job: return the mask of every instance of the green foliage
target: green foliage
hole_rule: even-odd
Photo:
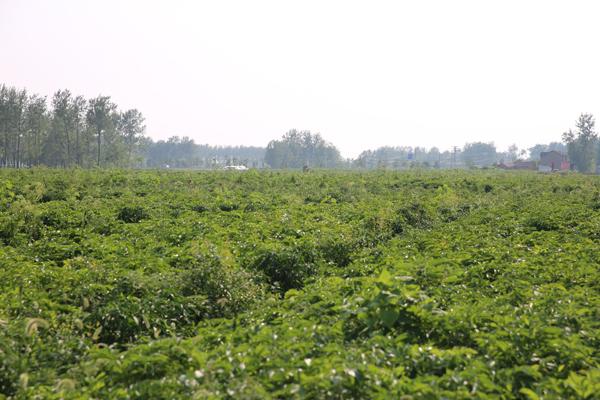
[[[51,170],[0,170],[0,398],[22,399],[145,398],[307,398],[360,399],[368,398],[595,399],[600,391],[600,181],[594,176],[479,171],[343,172],[283,172],[245,173]]]
[[[595,120],[591,114],[581,114],[576,123],[577,130],[574,133],[571,129],[563,134],[563,140],[566,143],[570,161],[574,164],[578,171],[582,172],[593,173],[596,169],[596,161],[598,142],[598,136],[594,129],[595,125]]]
[[[406,206],[399,209],[395,218],[391,222],[391,228],[394,234],[402,234],[407,227],[416,228],[429,228],[433,223],[433,218],[430,211],[425,208],[422,204],[415,203],[408,206]]]
[[[338,149],[330,143],[326,142],[319,134],[313,134],[308,131],[298,131],[294,129],[284,134],[281,140],[274,140],[269,143],[266,149],[265,156],[265,162],[273,168],[292,168],[297,169],[305,167],[332,168],[341,165],[341,157]]]
[[[466,165],[470,167],[475,166],[480,166],[491,165],[497,161],[497,155],[496,148],[493,143],[473,142],[475,143],[467,143],[464,147],[461,155]]]
[[[55,167],[130,166],[137,160],[144,141],[144,118],[138,110],[117,111],[117,106],[106,96],[100,96],[87,100],[81,96],[73,96],[69,90],[57,90],[51,99],[0,84],[0,136],[2,145],[0,147],[0,166],[19,168],[45,165]],[[65,192],[59,184],[50,184],[48,192],[44,194],[43,201],[65,200]]]
[[[280,249],[268,249],[260,250],[249,267],[264,274],[269,284],[275,289],[284,293],[290,289],[297,289],[302,287],[305,280],[316,273],[317,269],[315,262],[316,258],[315,249],[305,246],[296,246]]]
[[[261,297],[261,287],[255,282],[256,278],[248,271],[227,264],[225,260],[217,253],[215,248],[209,248],[192,262],[186,265],[186,270],[180,274],[179,292],[191,298],[202,295],[205,299],[204,304],[207,313],[214,317],[231,317],[246,309]]]
[[[122,221],[128,223],[136,223],[142,220],[149,218],[149,214],[147,212],[143,207],[139,206],[125,206],[120,209],[118,213],[117,218]]]

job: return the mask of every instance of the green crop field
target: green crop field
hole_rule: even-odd
[[[593,176],[480,171],[348,172],[185,172],[53,170],[0,170],[0,399],[160,399],[249,398],[376,399],[500,398],[513,399],[600,398],[600,178]]]

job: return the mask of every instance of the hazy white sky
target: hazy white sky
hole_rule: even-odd
[[[291,128],[312,130],[337,145],[345,156],[356,156],[361,150],[386,145],[437,146],[444,149],[470,141],[494,141],[501,150],[514,142],[522,148],[540,142],[558,141],[582,111],[600,115],[600,1],[485,1],[426,1],[306,1],[250,1],[0,0],[0,82],[48,95],[61,87],[86,96],[110,95],[121,108],[137,108],[147,117],[147,133],[155,139],[187,134],[199,143],[265,145]]]

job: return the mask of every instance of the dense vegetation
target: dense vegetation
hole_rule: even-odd
[[[297,169],[305,167],[332,168],[340,167],[342,163],[341,155],[335,146],[327,142],[318,134],[313,134],[309,131],[298,131],[294,129],[289,131],[279,140],[273,140],[268,145],[265,154],[265,160],[267,164],[274,168],[280,169],[287,168],[293,168]]]
[[[30,94],[25,90],[0,84],[0,166],[17,168],[43,165],[57,167],[130,166],[135,158],[139,157],[139,151],[145,128],[142,113],[135,109],[120,111],[110,97],[101,95],[92,99],[86,99],[82,96],[75,96],[68,90],[59,90],[53,95],[49,107],[47,98],[36,94]]]
[[[600,180],[592,176],[473,172],[347,173],[338,172],[282,173],[71,171],[35,170],[0,170],[0,398],[319,398],[442,398],[597,398],[600,388]]]

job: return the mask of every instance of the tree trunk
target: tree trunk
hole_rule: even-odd
[[[18,131],[17,136],[16,150],[15,167],[18,169],[20,166],[20,149],[21,135]]]
[[[77,166],[81,167],[81,159],[80,152],[81,154],[80,147],[80,142],[79,135],[80,137],[79,126],[79,122],[77,122],[76,127],[76,162]]]
[[[98,129],[97,135],[98,137],[97,141],[98,146],[97,151],[97,164],[98,168],[100,166],[101,148],[101,130]]]

